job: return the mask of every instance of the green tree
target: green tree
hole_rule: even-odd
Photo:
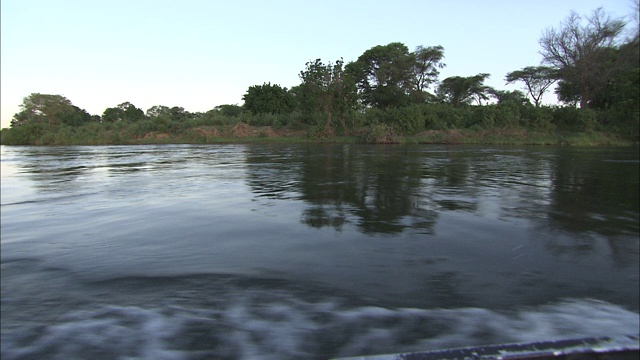
[[[415,61],[413,67],[413,75],[411,80],[412,88],[412,98],[415,103],[422,103],[429,99],[429,95],[426,91],[432,84],[436,82],[439,74],[439,70],[447,66],[442,61],[444,57],[444,48],[439,45],[437,46],[428,47],[418,46],[413,54]]]
[[[610,52],[605,49],[616,48],[621,42],[626,22],[621,19],[614,19],[607,15],[602,8],[598,8],[589,16],[584,18],[574,12],[562,23],[558,29],[552,28],[547,29],[539,41],[542,48],[541,53],[544,62],[556,70],[559,76],[564,82],[571,83],[577,94],[581,108],[593,107],[592,101],[607,85],[615,72],[619,71],[619,62],[611,61]]]
[[[530,66],[508,73],[505,78],[507,84],[513,83],[517,81],[521,81],[525,83],[525,88],[533,100],[536,107],[539,107],[541,103],[542,97],[549,87],[557,81],[557,72],[552,68],[545,66]]]
[[[176,121],[179,122],[194,118],[194,114],[190,113],[190,112],[185,110],[183,107],[175,106],[171,108],[170,107],[169,111],[172,121]]]
[[[107,108],[103,113],[102,117],[102,121],[105,122],[111,123],[121,121],[123,118],[123,111],[120,109],[116,107],[117,108]]]
[[[235,117],[241,115],[243,111],[243,107],[233,104],[222,104],[224,105],[219,105],[215,107],[214,106],[214,110],[218,111],[224,116]]]
[[[135,106],[129,102],[125,102],[120,104],[114,108],[107,108],[104,112],[102,117],[102,121],[107,122],[111,122],[126,121],[133,122],[145,119],[145,115],[143,111]]]
[[[295,107],[295,100],[292,94],[288,91],[286,87],[282,87],[276,84],[265,83],[262,85],[258,85],[250,86],[243,97],[244,103],[244,108],[255,114],[279,114],[290,113]]]
[[[579,88],[573,83],[562,80],[559,80],[556,89],[554,91],[559,101],[571,107],[576,107],[580,101],[580,97]]]
[[[73,111],[65,112],[59,115],[61,122],[64,124],[72,126],[80,126],[86,123],[93,121],[95,118],[91,116],[88,112],[83,109],[77,107],[77,106],[73,106]]]
[[[603,89],[592,98],[591,103],[593,108],[608,109],[625,102],[636,100],[635,104],[640,97],[639,95],[640,69],[640,50],[637,36],[636,38],[622,45],[616,49],[609,49],[609,58],[608,63],[617,67],[617,71],[611,74],[609,80]]]
[[[475,100],[480,105],[482,100],[488,100],[490,91],[492,91],[491,87],[484,85],[484,82],[490,75],[486,73],[481,73],[474,76],[466,77],[455,76],[444,79],[440,84],[437,90],[437,94],[440,99],[453,105],[454,106],[459,106],[463,104],[468,104]]]
[[[147,108],[146,115],[147,117],[152,118],[166,117],[169,118],[170,116],[170,109],[168,106],[160,105],[155,105],[148,109]]]
[[[410,96],[413,86],[412,82],[414,73],[415,56],[409,52],[407,47],[399,42],[394,42],[387,45],[378,45],[366,51],[354,62],[348,64],[345,69],[355,78],[360,98],[364,105],[382,108],[393,106],[404,106],[410,103]]]
[[[296,90],[299,100],[300,107],[303,112],[309,114],[318,113],[322,113],[326,116],[325,125],[325,131],[332,132],[332,117],[334,114],[338,116],[344,130],[346,127],[346,116],[349,111],[355,107],[357,97],[355,83],[352,78],[344,71],[344,63],[342,59],[338,60],[333,63],[324,64],[319,58],[314,61],[305,63],[305,70],[301,71],[299,75],[302,82]]]
[[[145,117],[144,111],[139,108],[135,107],[132,103],[126,102],[119,105],[118,106],[119,108],[123,110],[123,112],[124,120],[133,122],[136,121],[143,120]]]
[[[177,106],[170,108],[167,106],[161,105],[157,105],[148,109],[146,113],[147,117],[152,119],[177,122],[187,120],[193,118],[195,115],[187,111],[182,107],[177,107]]]
[[[86,122],[91,121],[91,115],[84,110],[73,105],[68,99],[60,95],[33,93],[23,99],[23,103],[20,106],[21,111],[15,114],[11,122],[11,127],[17,127],[28,124],[38,124],[59,125],[64,124],[74,126],[79,126]]]

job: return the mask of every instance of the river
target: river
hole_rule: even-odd
[[[1,354],[3,359],[53,358],[130,359],[316,359],[498,343],[639,333],[639,149],[610,148],[276,144],[182,145],[42,147],[1,147]]]

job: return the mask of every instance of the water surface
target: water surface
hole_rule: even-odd
[[[2,263],[2,358],[30,358],[42,356],[109,358],[325,358],[503,342],[542,340],[580,336],[637,333],[639,289],[639,165],[637,149],[600,148],[310,145],[217,145],[69,147],[2,147],[1,255]]]

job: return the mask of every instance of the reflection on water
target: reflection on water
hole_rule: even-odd
[[[404,301],[439,306],[484,305],[570,296],[599,296],[605,293],[628,304],[637,303],[638,290],[624,285],[638,278],[628,270],[638,265],[638,155],[635,149],[516,148],[504,147],[318,145],[142,146],[84,147],[2,147],[2,193],[3,244],[49,237],[66,238],[64,246],[51,248],[62,258],[78,257],[77,264],[88,263],[87,253],[77,250],[98,245],[113,257],[94,261],[107,271],[146,273],[225,272],[249,274],[260,273],[283,278],[328,283],[366,294]],[[601,267],[599,276],[580,286],[585,269]],[[613,293],[602,285],[616,278],[620,285]]]
[[[565,230],[579,233],[593,231],[607,235],[624,234],[638,234],[638,209],[639,205],[638,186],[638,160],[620,155],[604,150],[600,153],[586,152],[576,152],[563,156],[559,156],[554,165],[553,181],[554,191],[552,195],[553,207],[549,215],[551,219]]]
[[[546,340],[566,337],[626,334],[637,331],[639,292],[639,166],[637,149],[520,147],[318,145],[270,145],[55,147],[1,147],[1,214],[2,358],[39,358],[58,353],[61,358],[97,357],[120,358],[325,358],[504,342]]]
[[[548,226],[575,233],[595,232],[603,235],[638,234],[638,162],[629,151],[617,151],[609,149],[578,150],[572,149],[508,149],[381,147],[329,146],[308,146],[303,152],[287,153],[287,149],[275,149],[256,147],[247,149],[247,183],[255,194],[274,199],[296,198],[305,201],[308,207],[303,213],[303,223],[316,227],[331,226],[338,228],[349,222],[354,223],[365,233],[391,233],[420,228],[430,234],[440,211],[468,212],[483,216],[507,219],[519,218],[543,221]]]

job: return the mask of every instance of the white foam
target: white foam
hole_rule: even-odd
[[[25,327],[16,332],[2,334],[2,359],[16,359],[46,356],[55,359],[101,357],[128,359],[188,359],[195,356],[247,359],[267,359],[326,358],[439,349],[501,343],[542,341],[584,337],[637,335],[640,322],[639,314],[611,304],[592,300],[576,300],[506,313],[476,308],[454,309],[389,309],[378,307],[344,307],[334,301],[308,302],[292,298],[275,297],[268,301],[248,297],[214,309],[185,307],[176,305],[153,308],[106,306],[96,309],[69,313],[58,322],[44,327]]]

